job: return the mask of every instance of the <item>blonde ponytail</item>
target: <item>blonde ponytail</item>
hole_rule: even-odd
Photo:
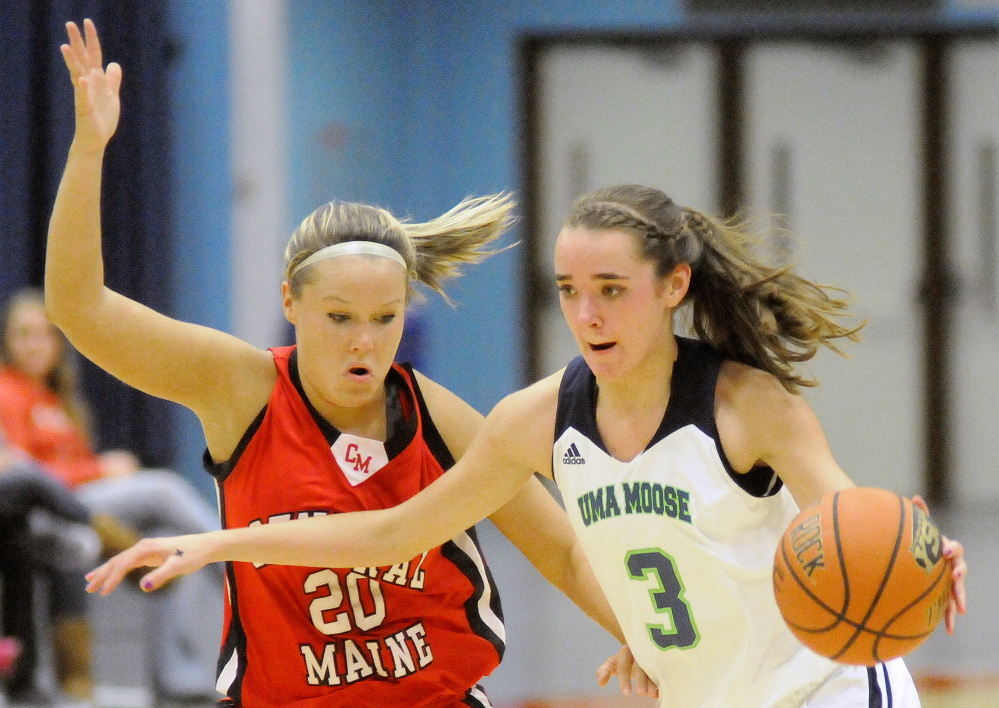
[[[460,264],[478,262],[498,252],[485,248],[506,231],[513,221],[512,213],[515,203],[509,194],[504,193],[485,197],[467,198],[444,214],[428,222],[422,223],[404,223],[403,227],[414,246],[416,257],[413,269],[416,279],[447,298],[442,288],[443,281],[460,275]]]
[[[487,247],[502,235],[513,221],[512,214],[515,202],[507,192],[494,195],[467,198],[441,216],[427,222],[417,223],[400,220],[384,209],[368,205],[348,202],[330,202],[306,217],[290,239],[285,252],[286,279],[290,283],[293,296],[299,296],[302,285],[308,281],[310,266],[298,269],[298,265],[314,253],[328,246],[349,241],[369,241],[385,245],[397,251],[405,262],[411,280],[423,283],[449,300],[443,289],[443,281],[459,276],[461,264],[478,262],[504,249],[491,250]]]

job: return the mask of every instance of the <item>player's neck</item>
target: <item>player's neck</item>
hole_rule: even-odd
[[[674,340],[673,347],[664,347],[644,359],[635,367],[620,377],[598,379],[598,409],[616,416],[631,417],[641,417],[658,412],[659,418],[664,413],[670,397],[672,373],[678,350]]]
[[[324,401],[317,402],[310,395],[310,401],[323,418],[340,432],[384,442],[387,438],[388,430],[386,407],[386,393],[383,386],[373,398],[355,404],[345,405]]]

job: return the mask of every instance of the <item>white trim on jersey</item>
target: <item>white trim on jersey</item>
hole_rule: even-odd
[[[229,659],[219,673],[216,685],[216,690],[222,694],[227,695],[236,678],[239,664],[238,653],[234,648]]]
[[[506,639],[505,628],[503,622],[493,611],[491,606],[492,596],[492,590],[483,560],[477,548],[469,535],[464,532],[452,539],[455,546],[473,562],[482,580],[483,590],[478,600],[478,611],[483,622],[505,643]]]
[[[492,708],[492,705],[483,690],[477,685],[469,689],[468,697],[478,701],[482,708]]]

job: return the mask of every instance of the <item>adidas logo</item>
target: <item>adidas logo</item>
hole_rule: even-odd
[[[578,449],[574,443],[571,443],[563,457],[563,464],[570,465],[578,465],[585,464],[585,458],[579,453]]]

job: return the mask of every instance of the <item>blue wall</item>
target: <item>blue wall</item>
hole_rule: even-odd
[[[523,34],[541,31],[674,27],[683,20],[681,4],[675,0],[549,0],[403,0],[289,0],[291,45],[291,208],[297,220],[333,196],[375,203],[422,221],[440,214],[467,195],[520,190],[516,42]],[[425,372],[485,412],[505,394],[524,383],[521,308],[523,247],[471,268],[448,291],[459,304],[455,310],[431,296],[428,309]],[[507,242],[520,237],[515,230]]]
[[[290,0],[292,71],[290,92],[292,212],[302,217],[328,198],[337,197],[377,203],[400,215],[426,220],[440,214],[466,196],[519,189],[516,42],[518,35],[528,30],[663,25],[679,19],[673,2],[555,2],[543,4],[530,2],[324,2],[320,0]],[[470,268],[448,290],[459,307],[452,309],[432,295],[427,306],[425,372],[484,411],[523,382],[520,308],[522,247]]]
[[[175,317],[226,331],[230,323],[230,267],[228,258],[231,229],[231,199],[233,191],[229,147],[229,94],[223,87],[229,86],[228,41],[226,3],[195,0],[172,0],[168,14],[168,26],[179,48],[169,73],[173,133],[171,137],[173,186],[172,224],[175,236],[173,256]],[[200,425],[192,412],[177,405],[175,415],[178,445],[175,467],[189,476],[207,494],[214,496],[209,476],[201,471],[200,461],[205,445]]]

